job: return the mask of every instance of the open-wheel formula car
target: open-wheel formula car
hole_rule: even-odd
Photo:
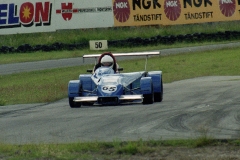
[[[155,55],[160,55],[160,52],[149,52],[127,53],[117,53],[113,54],[108,52],[103,54],[85,55],[84,54],[83,58],[99,58],[98,63],[100,63],[100,59],[105,55],[109,55],[113,57],[114,61],[115,68],[111,67],[100,66],[96,67],[92,70],[88,70],[89,74],[80,74],[78,80],[70,80],[68,84],[68,92],[69,104],[71,108],[78,108],[82,105],[116,105],[124,103],[140,102],[143,104],[151,104],[154,102],[161,102],[163,98],[163,92],[162,71],[146,71],[146,68],[148,56]],[[140,71],[128,73],[121,73],[122,68],[116,68],[117,64],[115,58],[119,56],[146,56],[145,71]]]

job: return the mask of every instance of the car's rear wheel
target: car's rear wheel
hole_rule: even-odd
[[[80,102],[76,102],[72,101],[75,99],[73,97],[69,97],[69,104],[71,108],[80,108],[81,107],[81,103]]]
[[[162,102],[163,98],[163,93],[162,92],[160,93],[154,93],[154,101],[157,102]]]
[[[155,92],[154,95],[154,101],[157,102],[162,102],[163,98],[163,88],[162,79],[161,81],[161,92]]]
[[[143,100],[142,104],[152,104],[154,102],[154,98],[153,85],[152,80],[150,83],[151,87],[150,85],[151,89],[150,88],[151,92],[150,94],[143,94]]]

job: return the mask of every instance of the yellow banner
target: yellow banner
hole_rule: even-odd
[[[184,24],[201,23],[223,21],[231,21],[240,20],[240,0],[112,0],[113,4],[114,22],[114,26],[128,26],[151,25],[167,25]]]

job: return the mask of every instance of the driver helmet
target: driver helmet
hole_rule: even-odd
[[[108,55],[104,55],[106,56],[102,57],[101,62],[101,66],[103,66],[112,68],[114,63],[114,61],[112,57]]]

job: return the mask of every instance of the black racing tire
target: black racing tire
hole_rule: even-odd
[[[87,106],[93,106],[95,104],[91,102],[83,102],[82,105]]]
[[[163,98],[163,93],[161,92],[155,92],[154,95],[154,102],[162,102]]]
[[[144,94],[143,96],[143,100],[142,104],[153,104],[154,100],[154,98],[153,94]]]
[[[69,104],[71,108],[80,108],[81,107],[81,103],[80,102],[76,102],[72,101],[75,99],[73,97],[69,97]]]
[[[155,92],[154,95],[154,102],[162,102],[163,98],[163,84],[161,79],[161,92]]]
[[[151,88],[152,92],[149,94],[143,94],[143,99],[142,104],[153,104],[154,100],[153,86],[152,82],[151,84]]]

